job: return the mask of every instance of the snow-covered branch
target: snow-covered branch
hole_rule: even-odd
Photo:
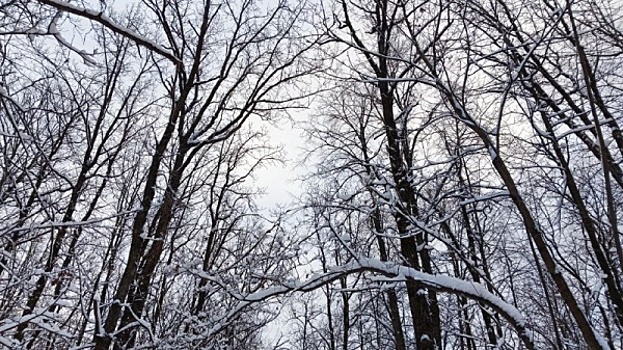
[[[307,292],[321,287],[347,275],[364,272],[370,272],[377,273],[390,278],[395,281],[403,281],[410,280],[415,282],[422,287],[441,292],[459,295],[486,305],[494,310],[512,325],[523,342],[528,349],[534,349],[533,333],[528,327],[527,320],[517,308],[487,290],[485,286],[475,282],[463,280],[449,276],[428,274],[403,265],[391,265],[376,259],[358,258],[355,262],[342,266],[332,267],[327,273],[317,274],[305,281],[289,283],[285,283],[281,286],[272,287],[249,295],[241,301],[211,329],[210,333],[214,334],[219,332],[245,308],[254,303],[263,301],[269,298],[293,292]]]

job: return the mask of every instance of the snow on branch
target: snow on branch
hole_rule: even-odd
[[[177,65],[181,64],[181,60],[166,49],[154,42],[148,39],[134,31],[128,28],[115,23],[112,19],[102,13],[102,12],[73,5],[65,1],[57,0],[36,0],[40,3],[51,6],[59,10],[83,17],[96,22],[111,30],[116,33],[121,35],[133,41],[137,44],[146,48],[151,51],[163,56]]]
[[[343,266],[333,267],[329,272],[315,275],[306,281],[287,283],[247,295],[233,308],[217,322],[209,332],[211,334],[217,333],[234,320],[241,310],[254,303],[262,301],[272,297],[298,291],[304,292],[313,290],[321,287],[346,275],[363,272],[374,272],[390,278],[394,281],[403,281],[410,280],[415,282],[424,288],[428,288],[440,292],[463,296],[482,303],[490,307],[504,318],[514,327],[527,349],[534,349],[533,333],[528,327],[527,321],[517,308],[487,290],[483,285],[449,276],[428,274],[406,266],[398,265],[389,265],[379,260],[358,257],[357,261]]]
[[[64,338],[71,338],[72,335],[58,326],[55,319],[55,314],[47,310],[47,308],[38,308],[31,314],[20,316],[15,319],[11,318],[0,320],[0,344],[5,346],[10,349],[19,348],[20,344],[16,340],[5,337],[3,335],[22,324],[27,323],[34,325]]]
[[[79,49],[75,47],[62,36],[58,28],[58,22],[61,17],[61,11],[55,15],[50,24],[48,28],[48,33],[54,36],[55,39],[62,45],[73,51],[82,57],[84,61],[88,64],[93,65],[97,65],[96,61],[89,57],[89,54],[84,51]]]
[[[481,284],[470,281],[462,280],[454,277],[442,275],[434,275],[422,272],[406,266],[397,265],[393,266],[388,266],[384,263],[380,261],[372,259],[360,259],[358,265],[366,270],[376,272],[387,276],[405,280],[411,280],[425,287],[439,292],[443,292],[463,296],[482,303],[490,307],[507,320],[515,329],[523,342],[528,349],[534,349],[533,333],[528,327],[525,317],[513,306],[490,292]]]

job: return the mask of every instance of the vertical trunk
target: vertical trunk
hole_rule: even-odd
[[[182,177],[183,165],[186,155],[187,149],[183,144],[178,151],[165,193],[163,202],[159,211],[159,219],[151,246],[144,258],[143,266],[136,276],[137,285],[133,294],[127,298],[127,302],[130,306],[124,313],[121,321],[120,328],[125,328],[131,323],[141,318],[145,303],[149,295],[149,291],[154,271],[158,265],[164,246],[165,239],[171,222],[173,218],[175,206]],[[125,344],[127,348],[133,347],[136,336],[136,332],[129,328],[119,334],[118,339],[118,344]]]
[[[180,85],[179,97],[174,102],[165,128],[156,146],[145,181],[145,185],[140,210],[135,217],[132,227],[132,237],[126,266],[122,275],[103,327],[104,334],[94,334],[95,350],[107,350],[112,342],[111,336],[115,330],[122,314],[122,304],[126,301],[137,276],[140,260],[144,255],[146,247],[143,237],[144,229],[155,195],[155,190],[161,165],[164,155],[173,136],[178,121],[185,110],[188,97],[195,84],[195,80],[198,74],[207,27],[209,23],[207,7],[203,14],[203,21],[199,35],[195,54],[190,72],[186,72],[181,65],[176,67],[175,81]],[[171,91],[171,96],[175,98],[175,93]],[[155,246],[156,252],[159,247]],[[168,220],[164,219],[163,224]]]
[[[391,78],[388,65],[389,46],[391,27],[388,11],[388,1],[384,0],[377,3],[378,48],[380,55],[378,61],[377,78],[379,78],[378,86],[381,99],[383,124],[384,124],[391,170],[396,187],[400,208],[395,213],[398,231],[401,236],[400,243],[401,251],[405,264],[416,269],[429,273],[433,273],[430,257],[427,249],[418,250],[417,246],[424,247],[426,242],[422,232],[415,233],[415,239],[410,228],[410,216],[417,217],[418,213],[414,192],[408,180],[409,171],[403,161],[406,157],[402,148],[397,125],[394,114],[394,98],[392,88],[386,79]],[[407,281],[407,292],[413,323],[415,337],[418,350],[431,350],[441,346],[441,339],[440,318],[436,292],[423,290],[411,281]]]
[[[549,251],[547,242],[538,224],[534,219],[529,209],[525,203],[514,180],[504,162],[498,155],[487,133],[483,130],[477,127],[473,119],[466,115],[464,109],[454,100],[454,96],[448,96],[453,102],[456,112],[461,120],[469,121],[468,125],[475,131],[490,151],[494,167],[503,181],[510,194],[511,199],[517,208],[523,220],[525,228],[529,236],[533,241],[550,275],[554,281],[562,298],[569,309],[582,333],[590,349],[594,350],[603,349],[602,344],[593,328],[584,314],[570,288],[568,283],[559,268],[551,252]]]
[[[174,110],[172,117],[159,141],[152,159],[145,183],[143,198],[141,202],[141,209],[135,217],[132,227],[132,238],[126,266],[123,273],[115,294],[114,298],[103,326],[104,334],[96,333],[94,337],[95,350],[107,350],[110,346],[112,340],[111,336],[116,328],[122,311],[122,305],[125,301],[136,275],[140,259],[143,254],[142,250],[144,242],[142,236],[147,219],[155,194],[155,187],[157,182],[158,174],[164,153],[172,137],[177,113]]]
[[[457,300],[460,308],[459,312],[461,317],[460,318],[459,323],[462,334],[463,333],[460,337],[461,348],[468,350],[476,350],[475,338],[472,331],[470,322],[469,317],[468,306],[468,302],[466,298],[458,295]]]
[[[475,283],[481,283],[481,279],[480,274],[477,269],[479,265],[483,267],[484,272],[484,264],[479,264],[477,263],[484,260],[477,254],[475,233],[473,231],[469,217],[465,206],[461,206],[461,214],[467,234],[468,243],[468,247],[471,259],[474,263],[474,268],[469,269]],[[480,304],[480,307],[488,338],[489,344],[493,345],[497,344],[497,336],[495,327],[492,319],[492,315],[484,304]],[[488,291],[492,292],[491,284],[487,284]]]
[[[58,230],[51,243],[50,251],[44,269],[45,273],[40,275],[35,284],[35,288],[28,298],[25,309],[22,314],[22,316],[30,315],[34,310],[43,293],[48,281],[50,275],[53,271],[62,248],[62,244],[68,231],[68,226],[61,226]],[[61,223],[67,223],[71,221],[76,208],[77,203],[87,179],[86,174],[88,170],[88,166],[83,164],[81,171],[72,189],[71,196]],[[24,337],[24,332],[29,323],[25,322],[18,326],[15,336],[15,340],[22,341]]]
[[[373,18],[373,33],[375,34],[377,55],[372,55],[360,38],[350,18],[349,1],[341,0],[345,23],[354,42],[362,51],[370,68],[376,76],[377,80],[376,84],[381,100],[381,115],[385,131],[390,167],[395,185],[395,190],[399,200],[394,214],[400,239],[400,249],[404,264],[427,273],[432,273],[432,265],[428,250],[424,249],[418,250],[418,245],[424,248],[426,241],[423,232],[414,232],[410,227],[412,218],[418,215],[414,192],[408,179],[409,171],[403,161],[408,158],[403,149],[394,114],[394,93],[388,79],[392,78],[388,65],[391,43],[391,31],[395,30],[397,10],[390,13],[389,8],[391,2],[387,0],[378,0],[373,3],[374,8],[367,11]],[[423,290],[411,281],[406,282],[410,310],[413,320],[413,329],[418,350],[431,350],[441,346],[440,316],[436,293],[431,290]]]
[[[398,298],[394,289],[386,291],[390,320],[394,337],[396,350],[406,350],[406,346],[402,323],[399,308]],[[388,261],[388,255],[385,242],[382,236],[383,228],[380,211],[376,208],[371,217],[376,235],[380,258],[381,261]]]
[[[219,224],[213,222],[212,227],[209,234],[208,240],[204,254],[203,263],[203,271],[205,272],[209,271],[214,243],[216,239],[216,235],[218,230],[217,225]],[[194,308],[194,315],[198,314],[203,310],[206,300],[207,296],[207,292],[205,289],[208,283],[208,279],[204,278],[201,278],[197,287],[198,291],[197,301]]]
[[[388,309],[394,340],[396,350],[406,350],[406,345],[403,328],[398,299],[395,289],[390,289],[385,292],[387,297]],[[370,188],[369,193],[373,201],[373,211],[370,216],[372,227],[375,233],[379,252],[380,260],[384,262],[389,261],[388,252],[385,241],[383,237],[384,232],[383,221],[378,205],[377,195]],[[371,159],[368,150],[367,144],[368,140],[366,136],[365,128],[362,123],[358,135],[364,162],[364,167],[369,178],[372,178],[374,174],[371,165]]]
[[[383,119],[387,140],[387,146],[393,178],[396,185],[400,208],[394,214],[397,224],[398,231],[401,236],[400,242],[401,252],[405,264],[416,269],[429,273],[433,273],[428,249],[417,250],[417,245],[424,247],[425,243],[424,237],[422,232],[415,233],[415,239],[410,229],[410,219],[408,215],[418,216],[415,200],[415,195],[408,180],[408,173],[402,161],[403,157],[401,150],[393,109],[393,97],[390,92],[389,84],[385,81],[380,81],[379,86],[381,97]],[[424,291],[412,281],[406,281],[407,293],[413,321],[414,332],[416,339],[417,348],[421,350],[432,350],[441,343],[440,319],[436,293],[432,291]],[[380,59],[381,78],[387,78],[387,67],[384,59]]]
[[[350,311],[349,298],[347,292],[342,291],[342,303],[343,301],[342,312],[343,317],[342,324],[342,350],[348,350],[349,341],[350,315]],[[342,289],[346,289],[347,287],[346,282],[346,278],[342,278],[340,281]]]
[[[606,195],[607,216],[609,221],[611,234],[615,244],[618,261],[618,266],[616,274],[620,273],[623,263],[623,249],[618,228],[618,221],[614,196],[611,186],[611,182],[610,175],[611,173],[609,160],[604,156],[607,149],[606,142],[603,135],[597,111],[597,105],[605,107],[599,93],[594,77],[594,73],[586,55],[584,48],[581,44],[573,13],[569,4],[569,15],[573,33],[572,32],[581,67],[591,112],[601,155],[601,163],[604,180],[604,184]],[[623,319],[623,300],[619,294],[619,300],[614,300],[615,306],[615,310],[620,319]],[[611,118],[611,123],[615,123],[615,136],[620,136],[620,130],[614,118],[606,107],[601,110],[607,118]],[[621,146],[623,141],[615,137],[617,145]],[[615,293],[613,290],[609,293]]]
[[[324,290],[326,299],[326,306],[327,324],[329,336],[329,345],[328,343],[329,350],[336,350],[335,330],[333,324],[332,302],[331,301],[331,285],[329,284],[322,289]]]

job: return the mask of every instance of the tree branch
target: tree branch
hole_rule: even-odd
[[[121,35],[141,46],[145,47],[149,50],[166,58],[176,65],[181,65],[181,60],[163,47],[132,30],[116,23],[110,18],[102,13],[102,12],[76,6],[64,1],[56,0],[36,0],[40,3],[51,6],[61,11],[67,12],[96,22],[116,33]]]

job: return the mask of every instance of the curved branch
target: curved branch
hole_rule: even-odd
[[[266,289],[246,296],[210,330],[211,334],[217,333],[236,318],[240,311],[250,305],[273,297],[298,291],[305,292],[313,290],[351,274],[363,272],[374,272],[390,278],[394,281],[412,281],[424,288],[461,296],[485,304],[498,313],[514,328],[527,349],[534,350],[533,332],[528,328],[528,322],[518,309],[487,290],[483,285],[449,276],[428,274],[406,266],[398,265],[391,266],[379,260],[363,258],[359,258],[356,262],[332,268],[326,273],[318,274],[303,282],[290,283]],[[192,272],[198,274],[205,274],[202,272]]]

